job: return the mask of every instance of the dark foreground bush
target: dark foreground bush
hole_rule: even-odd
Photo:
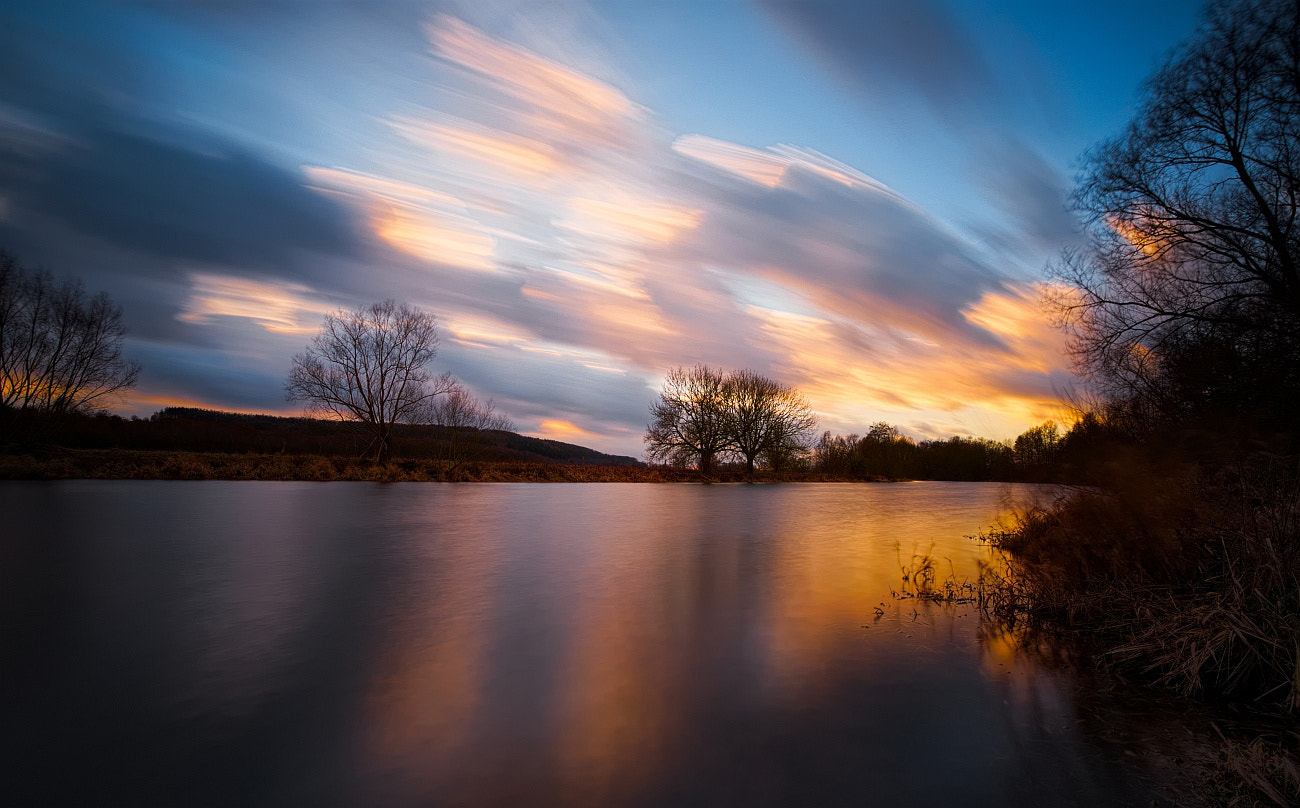
[[[1188,695],[1274,702],[1293,710],[1300,706],[1300,485],[1295,458],[1260,458],[1220,468],[1147,469],[1108,492],[1078,491],[1052,508],[1028,511],[1011,528],[990,533],[991,544],[1007,553],[1008,568],[989,589],[989,606],[1004,619],[1087,643],[1103,667],[1130,678],[1146,680]]]
[[[1125,680],[1168,688],[1178,693],[1273,714],[1273,723],[1291,727],[1300,705],[1300,479],[1296,457],[1258,456],[1229,465],[1133,466],[1120,482],[1104,491],[1075,491],[1052,507],[1029,510],[1008,527],[986,535],[1006,563],[988,569],[981,584],[984,607],[1019,641],[1067,660],[1087,660]],[[1288,730],[1250,739],[1224,738],[1217,761],[1211,763],[1200,792],[1209,806],[1300,805],[1297,735]]]

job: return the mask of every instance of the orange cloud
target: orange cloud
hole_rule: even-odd
[[[780,184],[791,161],[766,151],[747,147],[697,134],[679,136],[672,144],[673,151],[767,187],[776,187]]]
[[[551,174],[559,167],[560,161],[554,149],[549,145],[532,139],[465,125],[457,126],[406,119],[393,121],[393,127],[406,138],[433,150],[443,156],[469,160],[486,167],[530,179]]]
[[[488,271],[496,269],[494,239],[480,231],[472,220],[431,210],[399,205],[392,205],[374,212],[371,222],[375,235],[400,251],[421,259],[471,269]]]
[[[538,437],[561,441],[588,440],[601,437],[582,428],[570,421],[559,419],[545,419],[540,422],[539,427],[534,434]]]
[[[830,427],[857,428],[877,420],[886,420],[918,433],[977,434],[992,437],[1010,437],[1050,417],[1059,417],[1060,404],[1054,391],[1034,389],[1028,381],[1065,368],[1059,337],[1038,308],[1033,289],[986,295],[968,316],[1004,339],[1008,349],[938,344],[889,334],[843,321],[752,307],[749,312],[762,320],[762,332],[782,361],[786,380],[802,389]]]
[[[594,135],[608,136],[625,128],[626,122],[641,117],[640,108],[615,88],[522,48],[490,36],[460,20],[445,14],[437,14],[426,31],[436,53],[443,58],[476,72],[490,82],[494,88],[537,112],[538,116],[531,122],[538,131],[548,129],[583,135],[584,139]]]
[[[1105,223],[1115,232],[1148,257],[1154,257],[1160,253],[1165,246],[1165,242],[1150,232],[1122,218],[1115,216],[1108,216]]]
[[[190,276],[192,290],[178,319],[194,324],[207,325],[216,317],[235,317],[251,319],[270,332],[292,334],[312,334],[318,329],[320,316],[332,310],[330,306],[308,298],[311,290],[304,285],[280,282],[263,282],[206,272],[193,272]]]

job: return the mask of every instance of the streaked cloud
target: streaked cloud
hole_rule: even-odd
[[[208,324],[216,317],[233,317],[250,319],[269,332],[289,334],[313,334],[318,330],[321,316],[336,308],[311,299],[311,291],[308,286],[295,283],[255,281],[213,271],[198,271],[190,274],[192,290],[177,319],[202,326]]]
[[[69,111],[33,111],[29,97],[0,101],[0,235],[72,270],[91,259],[101,268],[91,283],[123,302],[146,375],[137,401],[207,402],[214,407],[280,409],[287,363],[328,312],[396,296],[439,314],[443,339],[438,361],[530,432],[625,454],[639,454],[647,408],[667,367],[697,363],[755,369],[802,388],[831,428],[847,431],[884,418],[918,434],[957,433],[1007,437],[1042,419],[1063,373],[1058,341],[1037,310],[1037,288],[990,258],[989,242],[940,220],[873,176],[873,165],[853,166],[810,148],[779,143],[742,145],[707,132],[674,133],[626,87],[442,11],[422,20],[423,42],[389,39],[421,52],[399,62],[411,72],[388,84],[353,53],[345,61],[377,82],[364,116],[330,118],[319,135],[331,148],[274,151],[205,129],[197,112],[183,125],[144,118],[141,101]],[[949,64],[916,68],[906,79],[937,104],[970,90],[976,103],[998,102],[975,57],[957,47]],[[998,157],[1018,168],[987,180],[1010,208],[1051,199],[1059,190],[1050,166],[1015,154]],[[775,12],[783,25],[824,32],[827,19],[818,5]],[[1046,245],[1064,232],[1054,210],[1030,225]],[[322,48],[348,32],[323,26],[310,42]],[[893,6],[887,21],[895,31],[910,14]],[[418,13],[405,5],[396,14],[404,24]],[[903,58],[897,49],[861,59]]]
[[[629,125],[643,117],[641,109],[615,88],[525,49],[491,36],[455,17],[441,13],[435,15],[427,30],[432,48],[440,57],[474,72],[487,81],[490,88],[507,96],[526,115],[518,123],[527,130],[552,138],[586,141],[593,139],[607,145],[621,145]]]
[[[789,165],[789,161],[767,151],[747,147],[698,134],[689,134],[678,137],[673,143],[672,149],[679,154],[692,158],[769,188],[779,186]]]

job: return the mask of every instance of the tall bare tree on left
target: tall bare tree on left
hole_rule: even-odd
[[[26,269],[12,254],[0,249],[0,410],[56,413],[96,411],[136,384],[141,366],[122,357],[121,349],[126,330],[122,323],[122,311],[104,292],[88,297],[82,282],[75,279],[57,280],[46,271]]]
[[[285,388],[288,400],[305,402],[307,409],[361,425],[370,438],[368,449],[380,463],[393,457],[395,424],[424,421],[434,399],[456,386],[450,374],[433,377],[427,367],[437,354],[438,338],[436,316],[390,299],[352,312],[342,311],[326,317],[321,330],[305,351],[294,356]]]

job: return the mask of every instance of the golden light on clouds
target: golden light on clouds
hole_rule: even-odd
[[[945,431],[950,434],[977,434],[997,438],[1013,436],[1034,423],[1059,415],[1060,403],[1051,389],[1033,389],[1032,381],[1064,366],[1059,334],[1045,321],[1033,289],[986,295],[969,315],[1009,342],[1005,351],[971,347],[944,347],[921,340],[887,339],[882,332],[860,331],[853,324],[812,316],[752,307],[750,312],[762,320],[762,331],[785,361],[789,380],[804,391],[817,411],[834,423],[863,425],[882,418],[912,431]]]
[[[561,163],[554,149],[545,143],[528,138],[469,126],[455,126],[439,123],[399,119],[393,123],[394,128],[405,137],[435,152],[440,156],[473,161],[480,166],[514,175],[523,181],[531,181],[555,172]]]
[[[697,362],[756,368],[804,390],[828,427],[851,430],[885,419],[915,433],[1014,435],[1043,418],[1054,401],[1049,382],[1062,368],[1061,340],[1038,308],[1038,289],[1001,284],[960,234],[867,174],[817,151],[786,145],[754,148],[695,133],[667,138],[641,107],[607,83],[445,14],[436,14],[426,28],[438,96],[453,99],[447,108],[410,103],[385,119],[392,142],[362,169],[306,167],[313,186],[344,198],[364,214],[376,239],[420,263],[427,284],[444,284],[457,299],[509,294],[466,304],[444,321],[449,341],[469,349],[534,355],[586,379],[591,371],[644,378],[651,388],[666,367]],[[608,440],[613,419],[579,415],[571,408],[540,423],[541,435],[588,443]],[[709,176],[705,166],[737,179],[723,194]],[[493,274],[478,280],[458,268]]]
[[[210,325],[216,317],[249,318],[269,332],[292,334],[312,334],[319,328],[319,317],[335,308],[310,298],[311,290],[307,286],[293,283],[257,281],[211,272],[191,272],[190,277],[191,291],[178,320],[199,325]]]
[[[392,205],[376,212],[371,221],[375,235],[395,248],[412,256],[433,262],[469,269],[485,271],[495,271],[495,242],[493,238],[479,231],[472,220],[405,206]]]
[[[633,241],[654,246],[666,246],[677,240],[681,234],[698,226],[702,217],[702,211],[678,205],[662,200],[640,196],[629,190],[612,186],[604,189],[600,197],[576,197],[569,200],[570,214],[557,223],[565,228],[590,237],[620,241]]]
[[[535,433],[537,437],[565,442],[577,440],[587,440],[596,439],[600,437],[582,428],[570,421],[562,419],[543,419]]]
[[[673,151],[769,188],[779,186],[791,161],[766,151],[747,147],[698,134],[688,134],[677,138],[672,145]]]
[[[1119,217],[1111,216],[1106,218],[1106,224],[1126,241],[1138,249],[1146,256],[1153,257],[1160,253],[1163,245],[1160,239],[1147,231]]]
[[[617,89],[518,46],[499,40],[456,18],[445,14],[437,14],[426,31],[436,53],[443,58],[469,69],[488,79],[498,91],[541,113],[545,122],[562,125],[565,130],[603,130],[622,127],[625,120],[640,117],[639,108]]]

